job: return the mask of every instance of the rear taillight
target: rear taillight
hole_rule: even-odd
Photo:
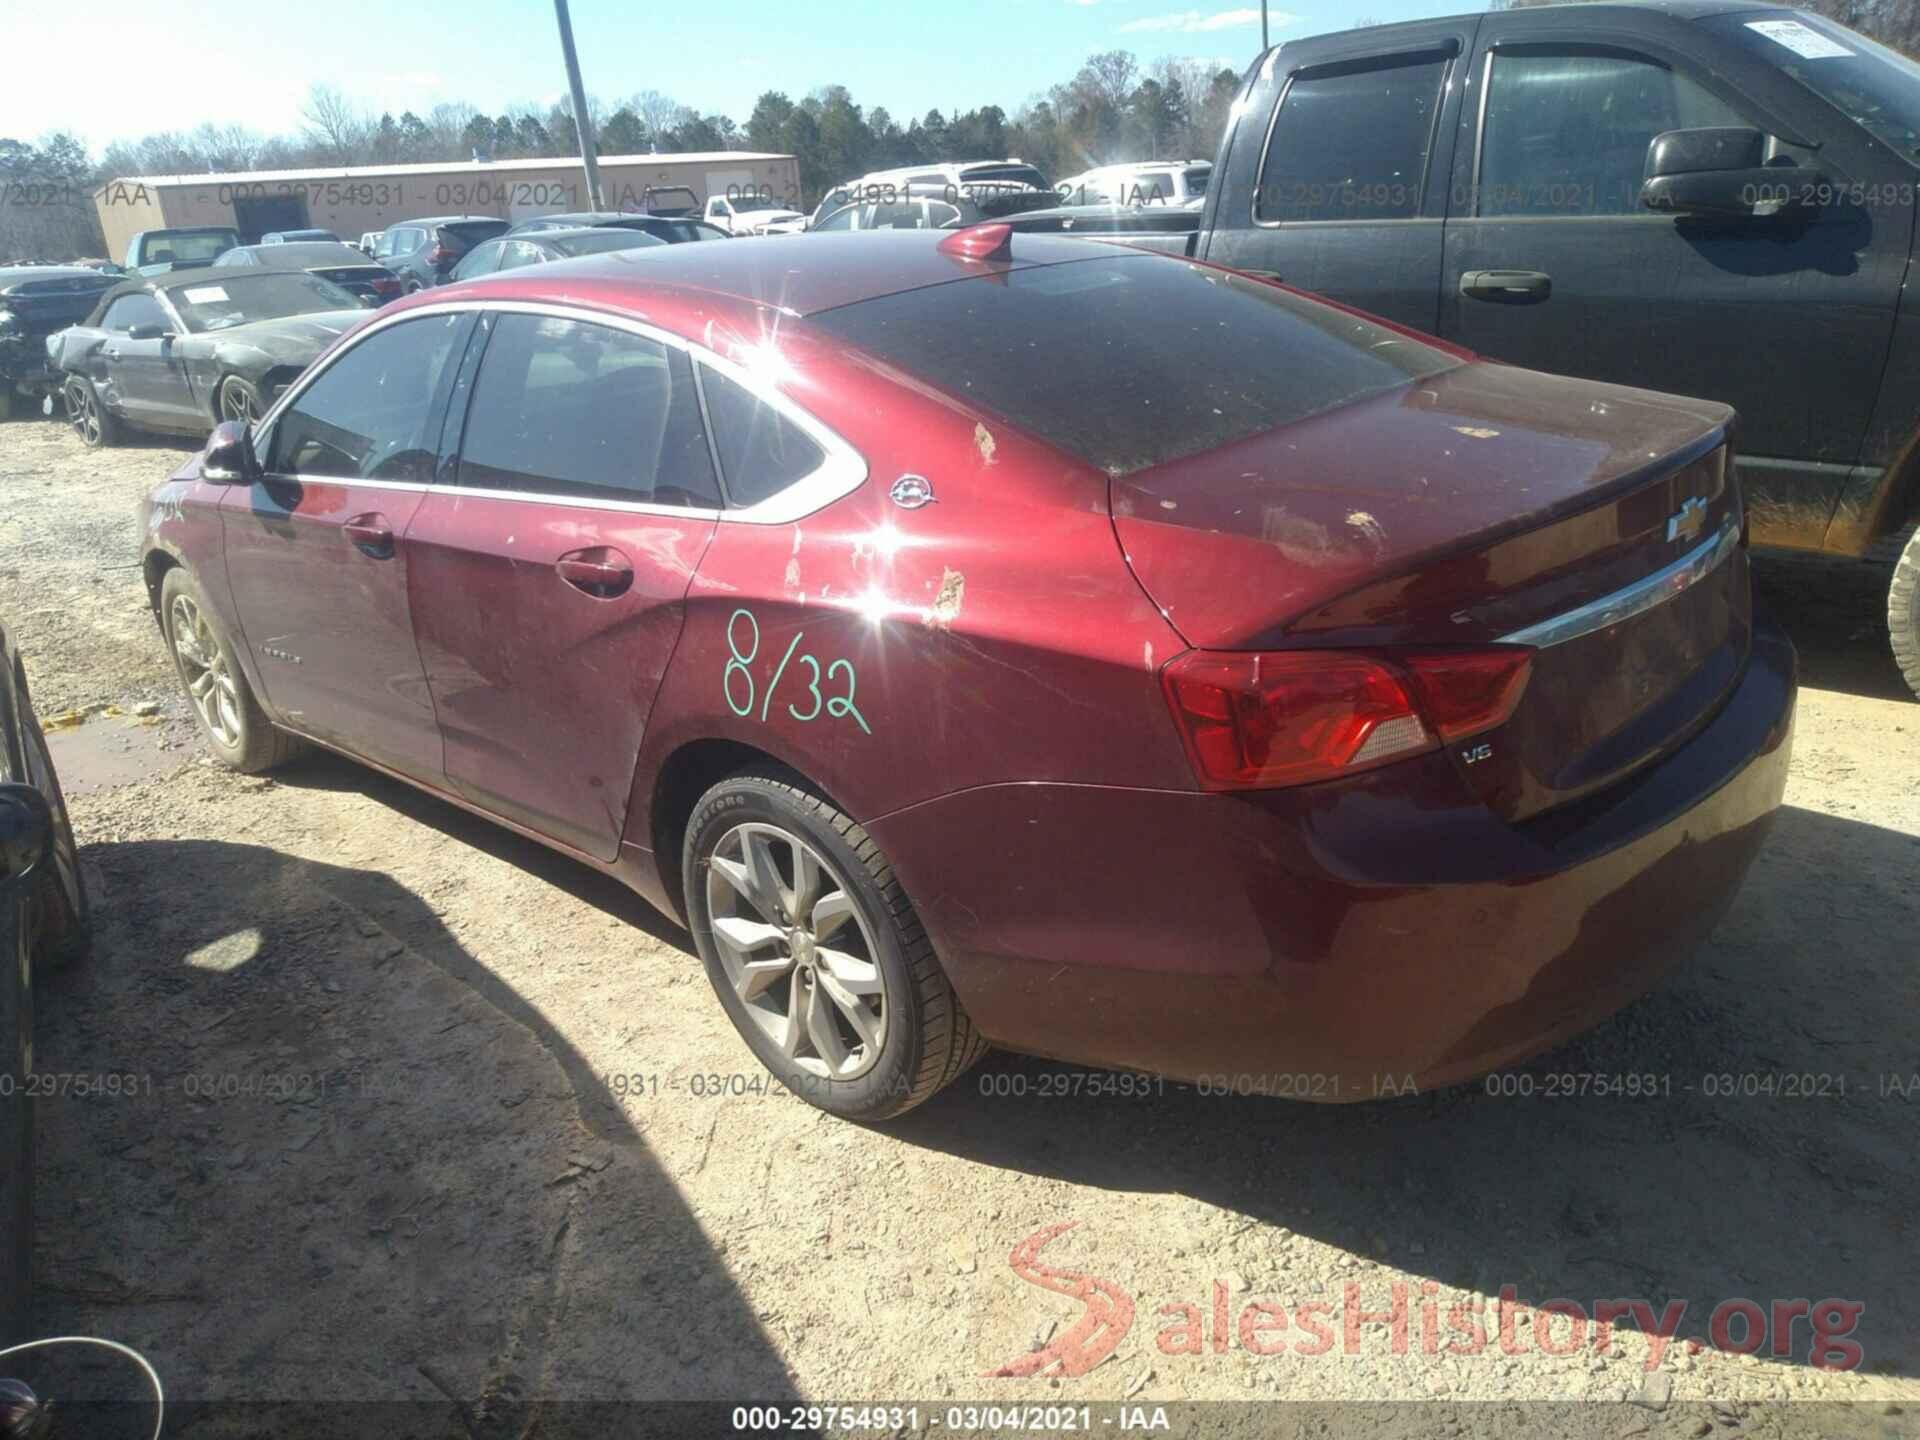
[[[1307,651],[1252,653],[1192,651],[1173,660],[1161,672],[1165,691],[1201,785],[1214,790],[1276,788],[1324,781],[1413,755],[1502,723],[1513,711],[1525,686],[1532,652],[1511,647],[1467,652],[1414,652],[1388,659],[1349,652]]]
[[[1451,742],[1496,727],[1510,717],[1524,692],[1530,673],[1532,651],[1522,646],[1449,652],[1410,652],[1399,658],[1411,673],[1421,712],[1443,741]]]
[[[436,266],[450,262],[456,258],[456,252],[444,245],[435,244],[427,253],[425,258],[428,263]]]

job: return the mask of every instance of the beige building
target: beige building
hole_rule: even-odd
[[[207,225],[232,225],[250,243],[267,231],[325,228],[348,242],[402,220],[452,214],[492,215],[516,221],[550,213],[593,209],[579,160],[529,159],[476,163],[440,163],[221,174],[133,177],[106,182],[93,195],[110,259],[122,259],[133,235],[144,230]],[[607,156],[599,160],[603,201],[608,209],[638,209],[648,188],[687,187],[701,207],[711,195],[769,194],[784,201],[799,194],[798,163],[792,155],[724,151],[674,154]]]

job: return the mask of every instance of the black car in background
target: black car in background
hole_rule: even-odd
[[[374,258],[399,275],[406,294],[445,283],[457,263],[477,244],[508,232],[512,223],[496,217],[466,215],[434,217],[399,222],[389,226],[375,243]]]
[[[0,422],[11,418],[15,410],[58,389],[59,375],[47,363],[46,338],[84,319],[94,308],[102,294],[119,282],[117,278],[85,266],[33,266],[0,268]]]
[[[381,305],[403,294],[402,281],[389,267],[371,260],[354,246],[335,241],[295,241],[276,243],[263,242],[259,245],[237,247],[220,254],[213,268],[241,267],[304,272],[328,281],[365,300]]]
[[[36,972],[83,957],[90,945],[89,907],[71,824],[46,742],[31,705],[24,668],[9,632],[0,624],[0,955],[0,1143],[0,1347],[28,1340],[32,1326],[33,1132],[33,986]]]
[[[457,264],[449,278],[462,281],[532,265],[608,251],[663,247],[667,242],[648,234],[622,228],[592,228],[514,233],[483,242],[475,247]]]
[[[685,216],[648,215],[627,212],[600,211],[563,213],[539,217],[520,222],[508,233],[518,236],[536,232],[585,228],[622,228],[650,235],[668,243],[683,243],[706,240],[732,238],[729,233],[702,220]]]
[[[366,304],[332,283],[301,271],[222,268],[121,282],[103,296],[86,322],[48,339],[48,354],[62,375],[67,412],[77,434],[89,446],[115,445],[127,427],[203,438],[222,419],[249,424],[262,414],[276,395],[341,334],[366,317]]]

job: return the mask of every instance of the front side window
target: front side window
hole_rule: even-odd
[[[102,328],[112,332],[124,334],[130,332],[135,326],[155,324],[172,329],[167,313],[152,296],[145,294],[130,294],[121,297],[113,302],[103,318]]]
[[[342,354],[277,417],[267,448],[266,469],[275,474],[305,477],[427,483],[432,479],[437,443],[440,392],[471,321],[471,315],[453,314],[402,321],[374,333]]]
[[[503,246],[497,268],[502,271],[511,270],[541,263],[547,258],[546,253],[538,246],[526,240],[506,242]]]
[[[1673,129],[1746,125],[1741,115],[1687,77],[1649,59],[1612,54],[1497,53],[1492,59],[1478,185],[1479,215],[1540,217],[1637,214],[1650,144],[1657,135]]]
[[[863,208],[872,208],[858,205],[848,205],[832,213],[812,228],[818,231],[846,231],[855,229],[857,217]]]
[[[794,422],[749,390],[709,366],[701,366],[701,383],[730,502],[737,507],[750,506],[773,496],[819,468],[826,458],[820,446]]]
[[[1920,63],[1818,14],[1727,15],[1704,21],[1830,104],[1913,163],[1920,163]]]
[[[623,329],[561,318],[511,313],[499,316],[476,378],[461,447],[457,484],[470,488],[717,509],[721,503],[690,363],[683,352]]]
[[[1256,220],[1267,222],[1411,219],[1419,215],[1448,57],[1436,55],[1301,73],[1293,78],[1283,97],[1264,157],[1255,204]]]

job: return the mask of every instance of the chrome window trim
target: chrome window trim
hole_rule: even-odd
[[[1563,644],[1629,620],[1677,597],[1713,573],[1732,554],[1739,541],[1739,526],[1730,515],[1714,536],[1656,572],[1613,593],[1552,618],[1500,637],[1497,643],[1546,648]]]
[[[675,333],[628,316],[591,307],[543,301],[473,298],[422,305],[371,320],[328,356],[325,365],[309,369],[284,390],[250,433],[267,438],[283,410],[358,345],[389,327],[416,319],[471,312],[522,313],[606,325],[685,352],[693,363],[704,364],[745,389],[801,429],[823,449],[823,464],[767,499],[745,507],[721,510],[522,491],[487,490],[453,483],[436,485],[358,480],[351,477],[311,477],[356,485],[452,493],[643,514],[701,517],[746,524],[779,525],[801,520],[859,488],[870,475],[865,458],[846,440],[778,390],[737,363]]]

